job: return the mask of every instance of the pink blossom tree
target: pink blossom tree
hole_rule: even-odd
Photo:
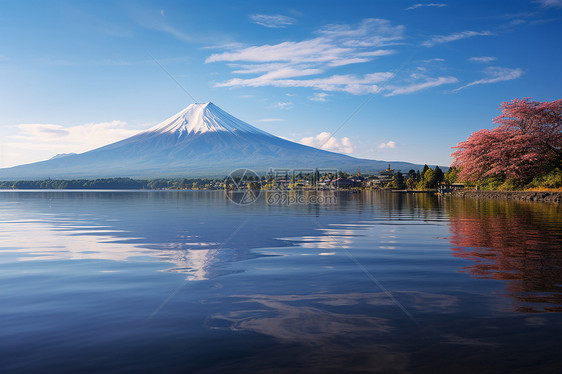
[[[535,102],[528,98],[501,103],[502,114],[492,121],[499,126],[491,130],[481,130],[474,133],[465,141],[461,142],[454,148],[458,149],[452,154],[453,160],[452,166],[459,168],[459,179],[467,181],[475,181],[488,176],[498,175],[521,180],[528,180],[553,168],[560,167],[560,162],[562,158],[562,99],[549,102]]]

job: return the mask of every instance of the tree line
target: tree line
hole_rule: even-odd
[[[457,180],[458,170],[452,166],[445,174],[437,165],[434,170],[425,164],[421,172],[412,169],[408,173],[404,174],[400,172],[395,173],[392,181],[387,184],[387,188],[397,189],[420,190],[432,190],[437,188],[441,182],[445,182],[449,184],[455,183]]]
[[[159,179],[149,179],[145,180],[141,179],[123,178],[101,178],[97,179],[87,179],[65,180],[52,179],[32,181],[23,180],[15,181],[0,181],[0,189],[144,189],[148,190],[161,189],[219,189],[223,187],[224,179],[189,178]]]

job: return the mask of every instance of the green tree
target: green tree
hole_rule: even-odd
[[[434,172],[435,170],[435,178],[436,186],[444,180],[444,175],[443,171],[438,167],[440,166],[436,166]]]
[[[423,179],[424,176],[427,171],[428,170],[430,169],[427,164],[424,164],[424,166],[421,173],[421,177],[420,180]]]
[[[393,183],[394,181],[395,188],[402,189],[406,188],[405,187],[404,178],[402,173],[401,172],[397,172],[394,176],[393,179]]]
[[[409,190],[414,190],[416,186],[416,180],[415,182],[414,178],[411,177],[406,180],[406,188]]]
[[[435,171],[429,168],[428,169],[424,174],[423,172],[423,176],[422,179],[418,184],[418,188],[421,189],[431,189],[436,187],[437,185],[436,179],[436,175]]]
[[[456,183],[456,182],[458,178],[458,170],[454,167],[450,167],[448,171],[444,174],[444,181],[448,183],[449,184]]]

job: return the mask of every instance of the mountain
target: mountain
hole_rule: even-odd
[[[61,153],[54,156],[50,158],[50,160],[60,158],[69,156],[74,155],[76,155],[76,153],[71,152],[69,153]]]
[[[161,123],[143,132],[120,141],[83,153],[53,158],[49,160],[8,168],[0,169],[0,180],[35,179],[57,179],[119,177],[147,178],[158,177],[223,177],[236,168],[248,168],[260,173],[265,173],[271,168],[300,169],[315,168],[336,169],[354,173],[360,166],[362,172],[375,172],[388,167],[389,162],[364,159],[360,159],[303,145],[277,137],[250,125],[230,115],[212,103],[190,105],[185,109]],[[390,162],[394,169],[405,171],[412,169],[421,169],[420,165],[403,162]]]

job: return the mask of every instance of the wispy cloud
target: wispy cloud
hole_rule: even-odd
[[[215,87],[260,87],[264,86],[285,87],[305,87],[312,88],[324,91],[335,92],[333,91],[347,92],[351,94],[359,95],[379,92],[381,88],[377,83],[384,82],[394,75],[391,73],[374,73],[361,76],[351,75],[335,75],[323,78],[307,79],[268,79],[268,77],[261,76],[257,78],[249,79],[245,79],[235,78],[225,82],[216,84]]]
[[[447,4],[439,3],[428,3],[424,4],[418,3],[419,4],[415,4],[405,9],[407,10],[411,10],[423,7],[443,7],[447,6]]]
[[[64,59],[45,57],[41,57],[43,58],[39,58],[36,60],[38,64],[44,65],[59,66],[72,66],[76,64],[75,62],[68,60]]]
[[[349,63],[367,62],[376,57],[392,54],[394,51],[385,49],[369,50],[364,50],[361,48],[338,45],[335,41],[322,37],[312,39],[299,42],[285,42],[273,45],[252,46],[218,54],[213,54],[205,60],[208,63],[222,61],[232,62],[239,61],[264,63],[281,62],[294,64],[311,63],[323,66],[341,66],[343,61]]]
[[[393,25],[390,21],[381,19],[366,19],[356,25],[340,24],[330,24],[316,30],[317,37],[300,41],[286,41],[276,44],[246,46],[212,54],[206,59],[206,63],[225,62],[232,68],[232,74],[240,76],[213,83],[215,87],[251,87],[310,88],[320,92],[313,93],[308,99],[314,101],[326,101],[329,92],[344,92],[355,95],[384,93],[388,96],[412,93],[446,84],[457,83],[457,78],[434,72],[430,77],[428,71],[445,70],[442,66],[436,66],[430,70],[426,65],[437,62],[441,63],[446,61],[440,58],[423,61],[425,65],[418,68],[417,74],[410,74],[406,77],[403,73],[396,77],[394,73],[384,71],[361,75],[353,74],[338,74],[328,75],[329,71],[337,67],[368,62],[380,57],[395,53],[389,46],[402,43],[404,36],[404,25]],[[467,31],[443,36],[435,36],[423,44],[428,46],[480,35],[492,35],[487,31]],[[399,81],[391,86],[387,84],[390,79],[402,79],[402,85]]]
[[[116,120],[106,122],[86,124],[66,127],[58,124],[22,124],[16,125],[17,133],[9,137],[14,140],[31,142],[39,146],[43,143],[47,143],[51,144],[54,140],[58,143],[76,144],[82,147],[79,149],[71,149],[66,151],[75,152],[80,152],[119,140],[137,133],[141,130],[132,130],[126,128],[126,122]]]
[[[520,78],[523,74],[523,70],[519,68],[513,69],[502,67],[489,67],[484,70],[484,72],[487,77],[479,80],[474,81],[468,84],[453,90],[453,92],[457,92],[468,87],[481,84],[487,84],[510,80],[516,79]]]
[[[263,74],[260,78],[263,80],[267,80],[312,75],[321,73],[324,70],[309,67],[309,65],[292,66],[280,63],[273,63],[269,64],[241,65],[230,64],[233,67],[239,67],[232,72],[235,74]]]
[[[344,46],[355,47],[367,47],[392,45],[404,38],[404,33],[405,27],[402,25],[393,26],[390,21],[383,19],[378,19],[370,18],[362,20],[358,25],[340,24],[333,24],[327,25],[317,30],[317,34],[335,40],[339,40]]]
[[[410,94],[422,90],[447,84],[457,83],[458,79],[451,76],[446,76],[448,77],[428,78],[425,82],[414,83],[404,86],[397,87],[395,86],[390,86],[386,88],[391,91],[384,96],[391,96],[403,94]]]
[[[139,25],[147,29],[154,30],[166,33],[180,40],[187,42],[200,42],[197,37],[189,33],[183,31],[173,26],[166,20],[165,13],[163,10],[157,10],[140,8],[136,8],[133,15]]]
[[[316,92],[318,93],[313,93],[313,95],[307,98],[310,99],[308,100],[315,101],[323,102],[327,101],[328,94],[323,92]]]
[[[295,19],[291,17],[280,15],[271,15],[259,14],[255,14],[248,17],[255,23],[265,27],[272,28],[283,28],[290,25],[297,23]]]
[[[380,143],[378,146],[379,149],[394,149],[396,146],[396,142],[392,141],[388,141],[388,142],[385,143],[385,142]]]
[[[137,6],[129,8],[131,18],[140,26],[146,29],[161,32],[169,35],[179,40],[198,45],[210,45],[223,44],[230,44],[230,36],[226,34],[216,31],[203,31],[200,27],[195,27],[192,22],[185,22],[181,23],[171,20],[176,17],[168,17],[167,11],[149,6],[143,6],[139,3]]]
[[[289,109],[293,107],[294,103],[292,102],[278,102],[276,103],[271,105],[270,108],[279,109]]]
[[[469,38],[476,36],[488,36],[493,34],[489,31],[483,31],[479,32],[475,31],[464,31],[462,32],[454,33],[447,35],[441,35],[435,36],[426,41],[421,44],[427,47],[432,47],[438,44],[441,44],[459,40]]]
[[[428,64],[434,63],[437,62],[445,62],[445,59],[441,58],[434,58],[430,59],[422,60],[423,63]]]
[[[480,63],[489,63],[496,60],[497,58],[495,57],[485,56],[482,56],[478,57],[472,57],[468,59],[468,61]]]
[[[284,120],[285,119],[273,118],[267,118],[263,119],[259,119],[258,122],[267,122],[265,123],[272,122],[283,122]]]
[[[223,50],[240,49],[246,47],[247,45],[243,43],[237,42],[229,42],[227,43],[222,43],[214,45],[210,45],[201,47],[200,49],[205,50],[205,49],[212,50]]]
[[[336,137],[332,137],[330,133],[327,132],[323,132],[317,135],[309,137],[305,137],[300,140],[300,143],[306,145],[326,150],[338,152],[343,153],[353,153],[353,147],[349,138],[348,137],[344,137],[339,140]]]
[[[355,94],[364,94],[377,90],[376,83],[391,77],[390,73],[382,72],[360,76],[350,75],[336,75],[304,79],[293,79],[324,74],[333,68],[353,64],[365,63],[377,58],[395,53],[393,49],[381,48],[400,42],[404,37],[404,26],[393,26],[390,21],[381,19],[366,19],[355,25],[330,24],[316,30],[316,37],[300,41],[287,41],[273,45],[268,44],[237,48],[233,48],[225,52],[212,54],[206,59],[206,63],[221,62],[228,62],[233,69],[233,74],[244,75],[258,75],[251,78],[235,78],[222,82],[216,82],[215,87],[255,87],[264,86],[287,87],[308,87],[326,91],[343,91]]]
[[[562,0],[535,0],[535,2],[540,4],[541,6],[546,7],[562,7]]]
[[[64,126],[57,124],[44,124],[40,123],[28,124],[21,124],[14,126],[15,130],[11,135],[6,136],[2,145],[8,153],[14,156],[10,159],[3,160],[2,167],[44,160],[60,153],[81,153],[125,138],[136,134],[142,130],[128,129],[124,121],[112,121],[72,126]]]

